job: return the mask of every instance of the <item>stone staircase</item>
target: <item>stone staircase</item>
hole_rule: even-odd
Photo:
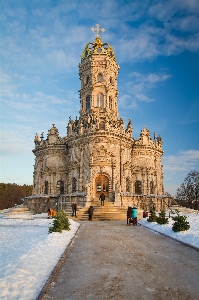
[[[122,208],[115,207],[113,203],[111,202],[105,201],[104,206],[102,206],[97,202],[93,203],[94,210],[93,217],[93,221],[97,221],[118,220],[126,220],[126,209]],[[79,221],[88,220],[88,214],[86,210]]]
[[[91,203],[91,204],[94,208],[93,219],[93,221],[106,221],[117,220],[121,220],[126,222],[127,212],[127,208],[125,207],[116,207],[112,202],[105,200],[104,206],[101,206],[101,201],[97,200]],[[66,212],[68,216],[68,217],[76,221],[88,221],[88,208],[90,207],[83,207],[77,211],[77,217],[73,217],[71,216],[72,210],[70,209],[68,214],[67,209]],[[138,219],[142,218],[142,211],[138,211]]]
[[[104,203],[104,206],[101,206],[101,202],[97,199],[96,199],[89,204],[94,207],[93,220],[94,221],[102,221],[121,220],[126,222],[127,212],[127,208],[125,207],[118,207],[113,205],[115,204],[107,199],[106,199]],[[88,221],[88,210],[89,206],[83,207],[78,207],[77,213],[77,217],[72,217],[72,210],[70,206],[68,206],[65,210],[67,217],[76,221]],[[185,214],[198,213],[199,215],[199,211],[192,209],[173,204],[170,208],[166,210],[166,214],[168,218],[169,216],[169,211],[171,217],[177,208],[180,212],[180,214]],[[138,210],[138,220],[142,219],[143,215],[143,210]]]
[[[65,209],[64,210],[68,218],[70,218],[76,221],[80,220],[80,219],[82,216],[83,215],[88,211],[88,207],[78,207],[77,211],[76,213],[77,217],[72,217],[72,209],[73,208],[69,207]]]
[[[175,210],[178,210],[180,214],[191,214],[196,213],[194,214],[199,214],[199,211],[197,210],[196,210],[189,208],[183,207],[179,205],[175,204],[177,205],[173,205],[170,207],[170,213],[172,216],[172,212],[175,213]],[[167,215],[169,211],[169,210],[167,210]]]

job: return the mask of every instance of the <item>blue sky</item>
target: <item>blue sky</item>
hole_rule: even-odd
[[[133,135],[136,139],[145,125],[150,131],[152,138],[154,132],[162,137],[164,150],[163,163],[165,190],[174,195],[177,187],[181,184],[186,174],[193,169],[199,170],[199,0],[193,0],[142,1],[108,0],[97,1],[37,0],[3,0],[0,5],[1,26],[0,31],[1,37],[0,41],[1,49],[0,74],[1,104],[0,120],[1,130],[1,151],[0,182],[24,184],[32,184],[34,136],[43,132],[46,139],[48,128],[49,130],[54,122],[61,136],[65,136],[69,116],[74,118],[79,115],[79,94],[80,84],[78,72],[78,65],[80,61],[80,56],[87,42],[93,41],[95,37],[90,28],[98,23],[106,29],[102,36],[103,42],[108,42],[113,46],[120,69],[118,79],[118,85],[119,95],[118,99],[120,116],[124,118],[126,125],[129,117],[133,124]]]

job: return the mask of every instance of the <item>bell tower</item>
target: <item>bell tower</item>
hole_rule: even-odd
[[[165,208],[163,199],[164,188],[161,156],[163,155],[162,138],[154,136],[154,141],[150,136],[150,131],[145,126],[137,140],[132,137],[133,127],[130,118],[126,128],[122,117],[118,118],[118,100],[117,79],[119,67],[112,46],[102,41],[100,34],[104,29],[100,29],[100,25],[96,23],[96,28],[90,28],[96,32],[96,41],[87,43],[81,55],[81,61],[79,65],[79,73],[81,85],[80,90],[80,116],[73,121],[70,116],[67,128],[67,135],[62,138],[54,123],[48,133],[46,141],[42,132],[41,139],[37,133],[34,140],[35,144],[33,151],[35,156],[33,197],[28,200],[32,203],[33,209],[41,203],[45,204],[47,199],[48,205],[56,205],[58,199],[61,209],[71,205],[71,199],[76,200],[79,206],[89,205],[97,202],[102,191],[106,197],[106,201],[114,202],[114,205],[126,207],[136,205],[140,209],[150,210],[155,205],[159,211]],[[43,209],[48,207],[42,204]]]
[[[118,117],[118,101],[117,78],[118,74],[119,66],[116,61],[115,55],[112,47],[107,43],[103,43],[99,35],[99,30],[104,31],[104,29],[99,29],[99,24],[97,24],[97,28],[92,28],[93,32],[95,30],[97,31],[96,38],[94,43],[89,42],[86,46],[81,56],[81,62],[79,65],[79,74],[81,82],[80,97],[80,118],[83,118],[89,115],[94,115],[101,116],[106,113],[107,117],[110,113],[112,120],[116,121]]]

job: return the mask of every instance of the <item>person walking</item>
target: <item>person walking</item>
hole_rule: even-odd
[[[132,212],[133,225],[137,225],[137,215],[138,211],[136,207],[134,206],[133,205]]]
[[[93,206],[90,206],[88,210],[89,220],[90,221],[92,221],[93,213],[94,209]]]
[[[127,213],[127,225],[130,226],[131,226],[132,211],[132,207],[130,206],[128,206]]]
[[[99,198],[100,201],[101,199],[101,205],[105,206],[104,205],[105,196],[103,192],[102,192]]]
[[[73,202],[71,206],[72,208],[72,216],[74,216],[74,214],[76,218],[76,215],[77,207],[76,202]]]

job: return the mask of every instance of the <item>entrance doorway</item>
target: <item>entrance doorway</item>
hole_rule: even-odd
[[[107,177],[103,175],[99,175],[96,179],[96,197],[100,198],[99,197],[102,192],[105,194],[106,198],[109,198],[109,181],[108,177]]]

